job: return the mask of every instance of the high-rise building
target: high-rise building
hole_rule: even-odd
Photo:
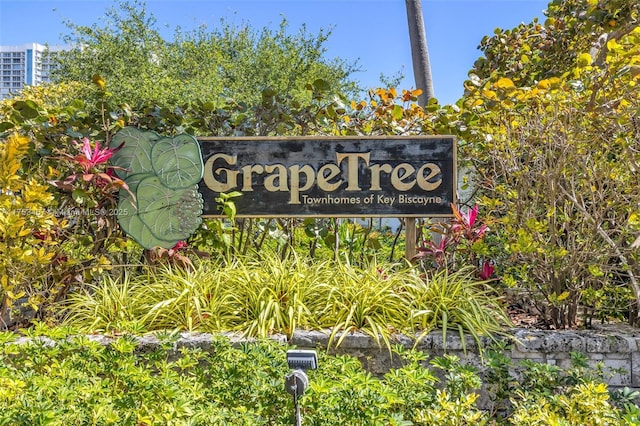
[[[60,50],[59,48],[48,48],[37,43],[28,43],[28,44],[17,46],[0,46],[0,100],[9,97],[17,92],[26,85],[38,85],[50,81],[51,66],[52,64],[51,55],[46,54],[47,50],[52,54]]]

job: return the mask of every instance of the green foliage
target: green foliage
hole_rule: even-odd
[[[275,255],[261,259],[248,259],[219,262],[200,261],[190,268],[176,267],[147,268],[145,273],[124,276],[121,280],[108,278],[85,291],[71,294],[65,306],[67,323],[86,331],[159,330],[166,329],[212,331],[237,331],[252,337],[266,337],[274,333],[293,334],[296,329],[330,329],[330,342],[338,347],[349,331],[365,332],[391,351],[391,334],[399,332],[421,333],[421,337],[435,328],[442,328],[445,338],[448,329],[454,328],[458,333],[469,333],[476,339],[486,335],[499,334],[508,321],[502,310],[499,296],[475,281],[471,275],[465,272],[447,275],[444,271],[425,281],[418,268],[409,266],[377,264],[361,267],[334,261],[311,261],[298,257],[282,260]]]
[[[141,331],[142,319],[147,313],[146,307],[138,300],[133,298],[138,295],[143,282],[134,278],[126,272],[119,280],[107,275],[99,282],[88,284],[76,292],[71,293],[66,301],[70,323],[84,325],[89,329]],[[81,304],[82,309],[78,309],[77,304]]]
[[[591,425],[608,424],[634,424],[621,421],[623,415],[629,418],[633,417],[631,404],[619,411],[611,400],[611,395],[602,381],[604,373],[601,365],[594,369],[587,364],[584,355],[572,352],[573,366],[566,371],[552,365],[535,363],[527,360],[522,362],[522,385],[515,389],[515,395],[511,397],[512,409],[510,420],[516,424],[534,425],[541,424]]]
[[[479,58],[471,71],[472,76],[484,80],[493,75],[511,79],[519,86],[534,86],[540,81],[561,75],[573,67],[583,53],[591,53],[601,48],[599,55],[591,55],[592,59],[598,64],[606,53],[606,40],[617,39],[632,31],[638,24],[640,9],[637,4],[625,0],[597,1],[575,0],[551,0],[545,12],[547,19],[543,22],[534,21],[528,24],[523,23],[512,29],[496,29],[493,36],[486,36],[481,40],[479,48],[484,53],[484,57]]]
[[[506,341],[499,341],[490,345],[485,352],[483,377],[487,394],[490,401],[488,405],[488,410],[492,416],[502,416],[506,413],[510,412],[511,407],[510,403],[510,399],[514,392],[521,384],[512,373],[514,370],[514,365],[510,358],[505,355],[510,348],[510,344]]]
[[[231,306],[236,313],[232,328],[246,335],[265,337],[275,331],[290,335],[297,329],[310,329],[317,328],[319,322],[317,316],[325,307],[332,266],[327,262],[308,263],[301,259],[295,259],[291,262],[274,258],[270,261],[237,263],[227,271],[227,278],[236,289],[231,296]]]
[[[326,306],[325,311],[320,313],[320,325],[324,327],[331,327],[330,344],[334,341],[339,332],[341,336],[334,342],[337,347],[350,331],[361,331],[371,336],[379,343],[384,343],[387,348],[391,348],[390,338],[392,333],[406,329],[407,321],[409,314],[408,301],[401,289],[421,279],[417,270],[410,268],[403,269],[399,268],[394,269],[393,265],[378,265],[373,263],[368,266],[358,267],[345,263],[334,263],[335,273],[331,278],[331,283],[328,294],[325,294]]]
[[[0,423],[16,425],[73,425],[96,424],[141,425],[161,424],[184,425],[287,425],[293,422],[292,398],[284,390],[284,377],[288,372],[285,356],[286,347],[273,342],[261,341],[233,346],[224,338],[213,339],[205,349],[177,347],[177,333],[158,333],[158,346],[142,350],[131,336],[118,337],[110,345],[103,345],[93,338],[75,335],[72,329],[54,329],[38,326],[29,332],[30,341],[18,343],[11,332],[0,336]],[[503,418],[495,417],[477,407],[478,391],[482,383],[476,371],[453,356],[435,358],[427,364],[425,354],[396,347],[395,352],[404,360],[404,365],[378,378],[365,371],[357,359],[349,356],[330,356],[321,351],[318,369],[309,371],[309,387],[300,402],[305,425],[349,425],[445,425],[500,424],[511,425],[558,424],[565,425],[632,424],[638,407],[630,401],[621,410],[611,403],[606,385],[585,377],[576,384],[539,390],[525,386],[511,395],[513,410],[506,411]],[[527,377],[537,382],[558,383],[562,381],[560,371],[542,372],[538,365],[532,363],[526,367]]]
[[[409,306],[410,317],[409,322],[416,332],[421,332],[420,339],[431,330],[438,329],[442,331],[443,340],[446,344],[446,335],[451,328],[460,335],[463,346],[465,342],[464,335],[469,335],[480,345],[481,336],[493,337],[502,333],[511,323],[501,304],[501,299],[494,289],[488,286],[486,282],[478,282],[474,277],[474,272],[472,268],[468,267],[455,272],[449,273],[443,270],[424,280],[414,281],[410,283],[406,283],[404,289]]]
[[[442,369],[446,377],[441,383],[432,370],[423,366],[424,355],[398,347],[394,349],[405,361],[405,365],[398,369],[392,369],[380,380],[363,371],[361,365],[355,359],[345,356],[333,358],[321,357],[318,370],[310,373],[310,392],[301,400],[304,407],[304,422],[311,425],[352,424],[364,425],[375,424],[406,425],[453,425],[482,424],[487,421],[486,416],[475,405],[478,395],[471,390],[480,383],[478,376],[473,373],[468,377],[466,367],[460,365],[455,358],[436,358],[433,363],[435,369]],[[459,388],[460,393],[450,390],[457,387],[452,383],[460,381],[468,383],[470,387]]]
[[[37,340],[19,347],[3,345],[1,357],[3,366],[0,377],[3,384],[0,396],[0,420],[3,424],[26,425],[110,424],[129,425],[173,424],[178,425],[233,424],[290,424],[289,397],[282,389],[286,365],[283,350],[272,345],[248,345],[239,350],[231,348],[227,341],[213,342],[209,353],[197,350],[170,351],[173,339],[169,334],[160,349],[140,355],[135,352],[135,343],[128,337],[121,337],[107,347],[85,337],[72,337],[59,341],[53,346]],[[244,405],[253,400],[250,407]]]
[[[543,425],[552,424],[565,425],[636,424],[638,419],[637,394],[627,388],[617,391],[609,391],[603,381],[616,371],[607,371],[603,364],[591,365],[583,353],[571,353],[571,366],[564,370],[555,365],[524,360],[516,364],[503,355],[507,345],[501,342],[488,350],[483,375],[488,395],[492,402],[490,409],[491,415],[499,420],[499,424],[508,424]]]
[[[457,130],[458,108],[450,106],[440,106],[434,97],[425,108],[420,107],[416,102],[422,90],[403,90],[399,94],[395,87],[377,89],[368,91],[368,100],[334,102],[323,109],[320,122],[326,128],[331,129],[331,134],[344,136],[355,135],[405,135],[454,134]]]
[[[59,82],[89,82],[96,73],[107,81],[109,90],[117,104],[127,104],[137,108],[142,105],[161,105],[171,110],[175,107],[198,101],[216,103],[216,108],[222,104],[218,97],[232,98],[237,102],[250,105],[259,104],[263,89],[269,89],[303,103],[311,101],[304,85],[317,79],[327,80],[337,93],[354,90],[355,85],[349,77],[359,68],[343,60],[325,58],[325,44],[332,31],[322,30],[317,34],[309,34],[304,26],[292,34],[284,18],[277,30],[266,29],[256,30],[245,24],[228,23],[222,20],[217,28],[208,28],[204,25],[188,32],[175,28],[173,37],[167,41],[161,36],[156,18],[147,11],[145,1],[120,1],[106,11],[104,23],[83,26],[68,22],[69,33],[64,36],[65,44],[74,48],[53,57],[58,63],[53,77]]]
[[[32,134],[29,148],[24,154],[15,173],[27,182],[38,182],[47,193],[41,192],[37,197],[41,207],[22,209],[23,217],[31,221],[52,217],[57,225],[52,224],[45,228],[34,223],[31,229],[43,246],[54,247],[50,274],[32,266],[31,272],[36,280],[16,274],[15,279],[26,289],[30,288],[43,295],[23,313],[20,321],[28,320],[35,309],[39,317],[56,314],[46,309],[52,302],[63,300],[69,290],[92,280],[115,263],[121,263],[133,248],[120,238],[115,218],[117,192],[125,184],[109,172],[106,161],[113,152],[105,147],[109,132],[118,127],[117,122],[125,112],[107,114],[108,102],[99,88],[89,96],[97,104],[92,107],[77,99],[69,98],[80,93],[76,84],[27,89],[19,98],[0,102],[0,119],[5,129]],[[31,235],[23,234],[21,244],[27,243]]]
[[[66,228],[66,221],[57,219],[53,210],[54,197],[51,189],[41,177],[31,176],[22,172],[22,164],[34,144],[29,137],[13,133],[7,138],[0,139],[0,271],[0,329],[15,321],[23,321],[20,310],[23,306],[28,306],[31,311],[37,311],[43,308],[55,298],[56,293],[60,291],[62,286],[56,279],[60,276],[55,273],[56,264],[61,262],[54,239],[56,234]],[[47,279],[47,275],[54,275],[53,279]]]
[[[512,418],[513,424],[524,425],[557,424],[562,425],[575,425],[624,424],[609,402],[609,395],[605,384],[583,383],[567,389],[564,394],[559,395],[555,398],[542,398],[538,395],[519,395],[522,401],[514,402],[515,410]]]
[[[640,60],[637,49],[640,41],[637,25],[638,9],[624,2],[599,3],[601,2],[554,2],[549,13],[572,9],[576,12],[546,23],[549,30],[540,39],[515,32],[511,35],[521,44],[535,39],[551,43],[548,50],[536,49],[530,53],[541,64],[522,68],[522,72],[485,74],[468,82],[463,117],[466,122],[464,155],[474,167],[481,203],[490,215],[499,219],[493,229],[502,241],[499,265],[505,268],[503,283],[529,288],[541,301],[537,307],[550,326],[560,328],[576,325],[579,302],[584,290],[590,289],[588,304],[597,305],[597,291],[608,293],[623,284],[632,290],[636,305],[640,299],[635,243],[639,231],[632,225],[637,203],[637,176],[633,171],[640,160],[634,147],[638,139],[638,73],[632,69]],[[504,64],[519,60],[520,50],[509,50],[502,42],[515,46],[499,33],[493,40],[500,45],[484,52]],[[619,6],[620,30],[608,28],[611,24],[604,18],[614,5]],[[592,49],[590,37],[601,35],[598,31],[608,32],[609,40]],[[536,72],[557,68],[555,75],[543,79]],[[534,23],[526,30],[542,36],[544,30]],[[573,35],[564,41],[563,27]],[[627,300],[622,300],[617,309],[626,309]],[[565,61],[558,58],[565,53],[570,56]],[[594,28],[595,33],[583,33],[587,28]],[[631,321],[636,323],[637,315],[633,313]],[[545,67],[552,63],[562,68]]]
[[[487,280],[492,277],[495,269],[490,260],[493,249],[488,242],[491,238],[486,238],[489,230],[487,224],[477,219],[478,209],[477,205],[465,211],[460,211],[456,206],[452,205],[454,217],[446,221],[438,221],[424,226],[421,246],[417,247],[417,253],[412,260],[420,262],[428,274],[430,270],[443,270],[456,271],[474,265],[478,267],[474,275],[483,280]]]

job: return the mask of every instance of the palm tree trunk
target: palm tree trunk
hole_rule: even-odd
[[[427,104],[428,100],[434,97],[434,91],[423,16],[421,2],[421,0],[405,0],[412,57],[414,76],[417,89],[421,89],[422,93],[418,98],[418,104],[424,108]],[[415,256],[416,252],[415,244],[417,239],[416,230],[416,222],[415,218],[405,218],[405,222],[406,226],[405,231],[405,258],[410,260]]]
[[[434,91],[427,42],[422,10],[421,0],[405,0],[412,56],[414,76],[417,89],[422,89],[423,93],[419,96],[418,101],[419,105],[424,107],[427,103],[429,99],[434,97]]]

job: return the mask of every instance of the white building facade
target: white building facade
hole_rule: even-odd
[[[54,53],[60,49],[50,48],[49,50],[46,46],[35,43],[30,43],[18,46],[0,46],[0,99],[7,98],[19,91],[26,85],[38,85],[44,83],[49,82],[51,77],[51,55],[46,52]]]

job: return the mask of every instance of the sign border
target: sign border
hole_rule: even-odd
[[[285,141],[325,140],[329,141],[346,140],[358,141],[367,140],[374,140],[431,139],[451,139],[453,152],[452,154],[453,170],[452,184],[453,190],[451,204],[457,204],[457,198],[458,175],[457,170],[457,139],[455,135],[384,135],[360,136],[356,135],[340,136],[334,136],[324,135],[316,136],[309,135],[305,136],[201,136],[196,138],[200,144],[210,141],[257,141],[271,143],[275,143]],[[268,219],[273,218],[298,218],[302,219],[311,218],[425,218],[449,218],[454,216],[452,211],[451,213],[425,214],[407,214],[403,213],[395,214],[369,214],[365,215],[359,214],[302,214],[294,215],[272,214],[237,214],[236,218],[242,219],[243,218],[255,219],[264,218]],[[202,218],[222,218],[226,215],[221,214],[203,214]]]

